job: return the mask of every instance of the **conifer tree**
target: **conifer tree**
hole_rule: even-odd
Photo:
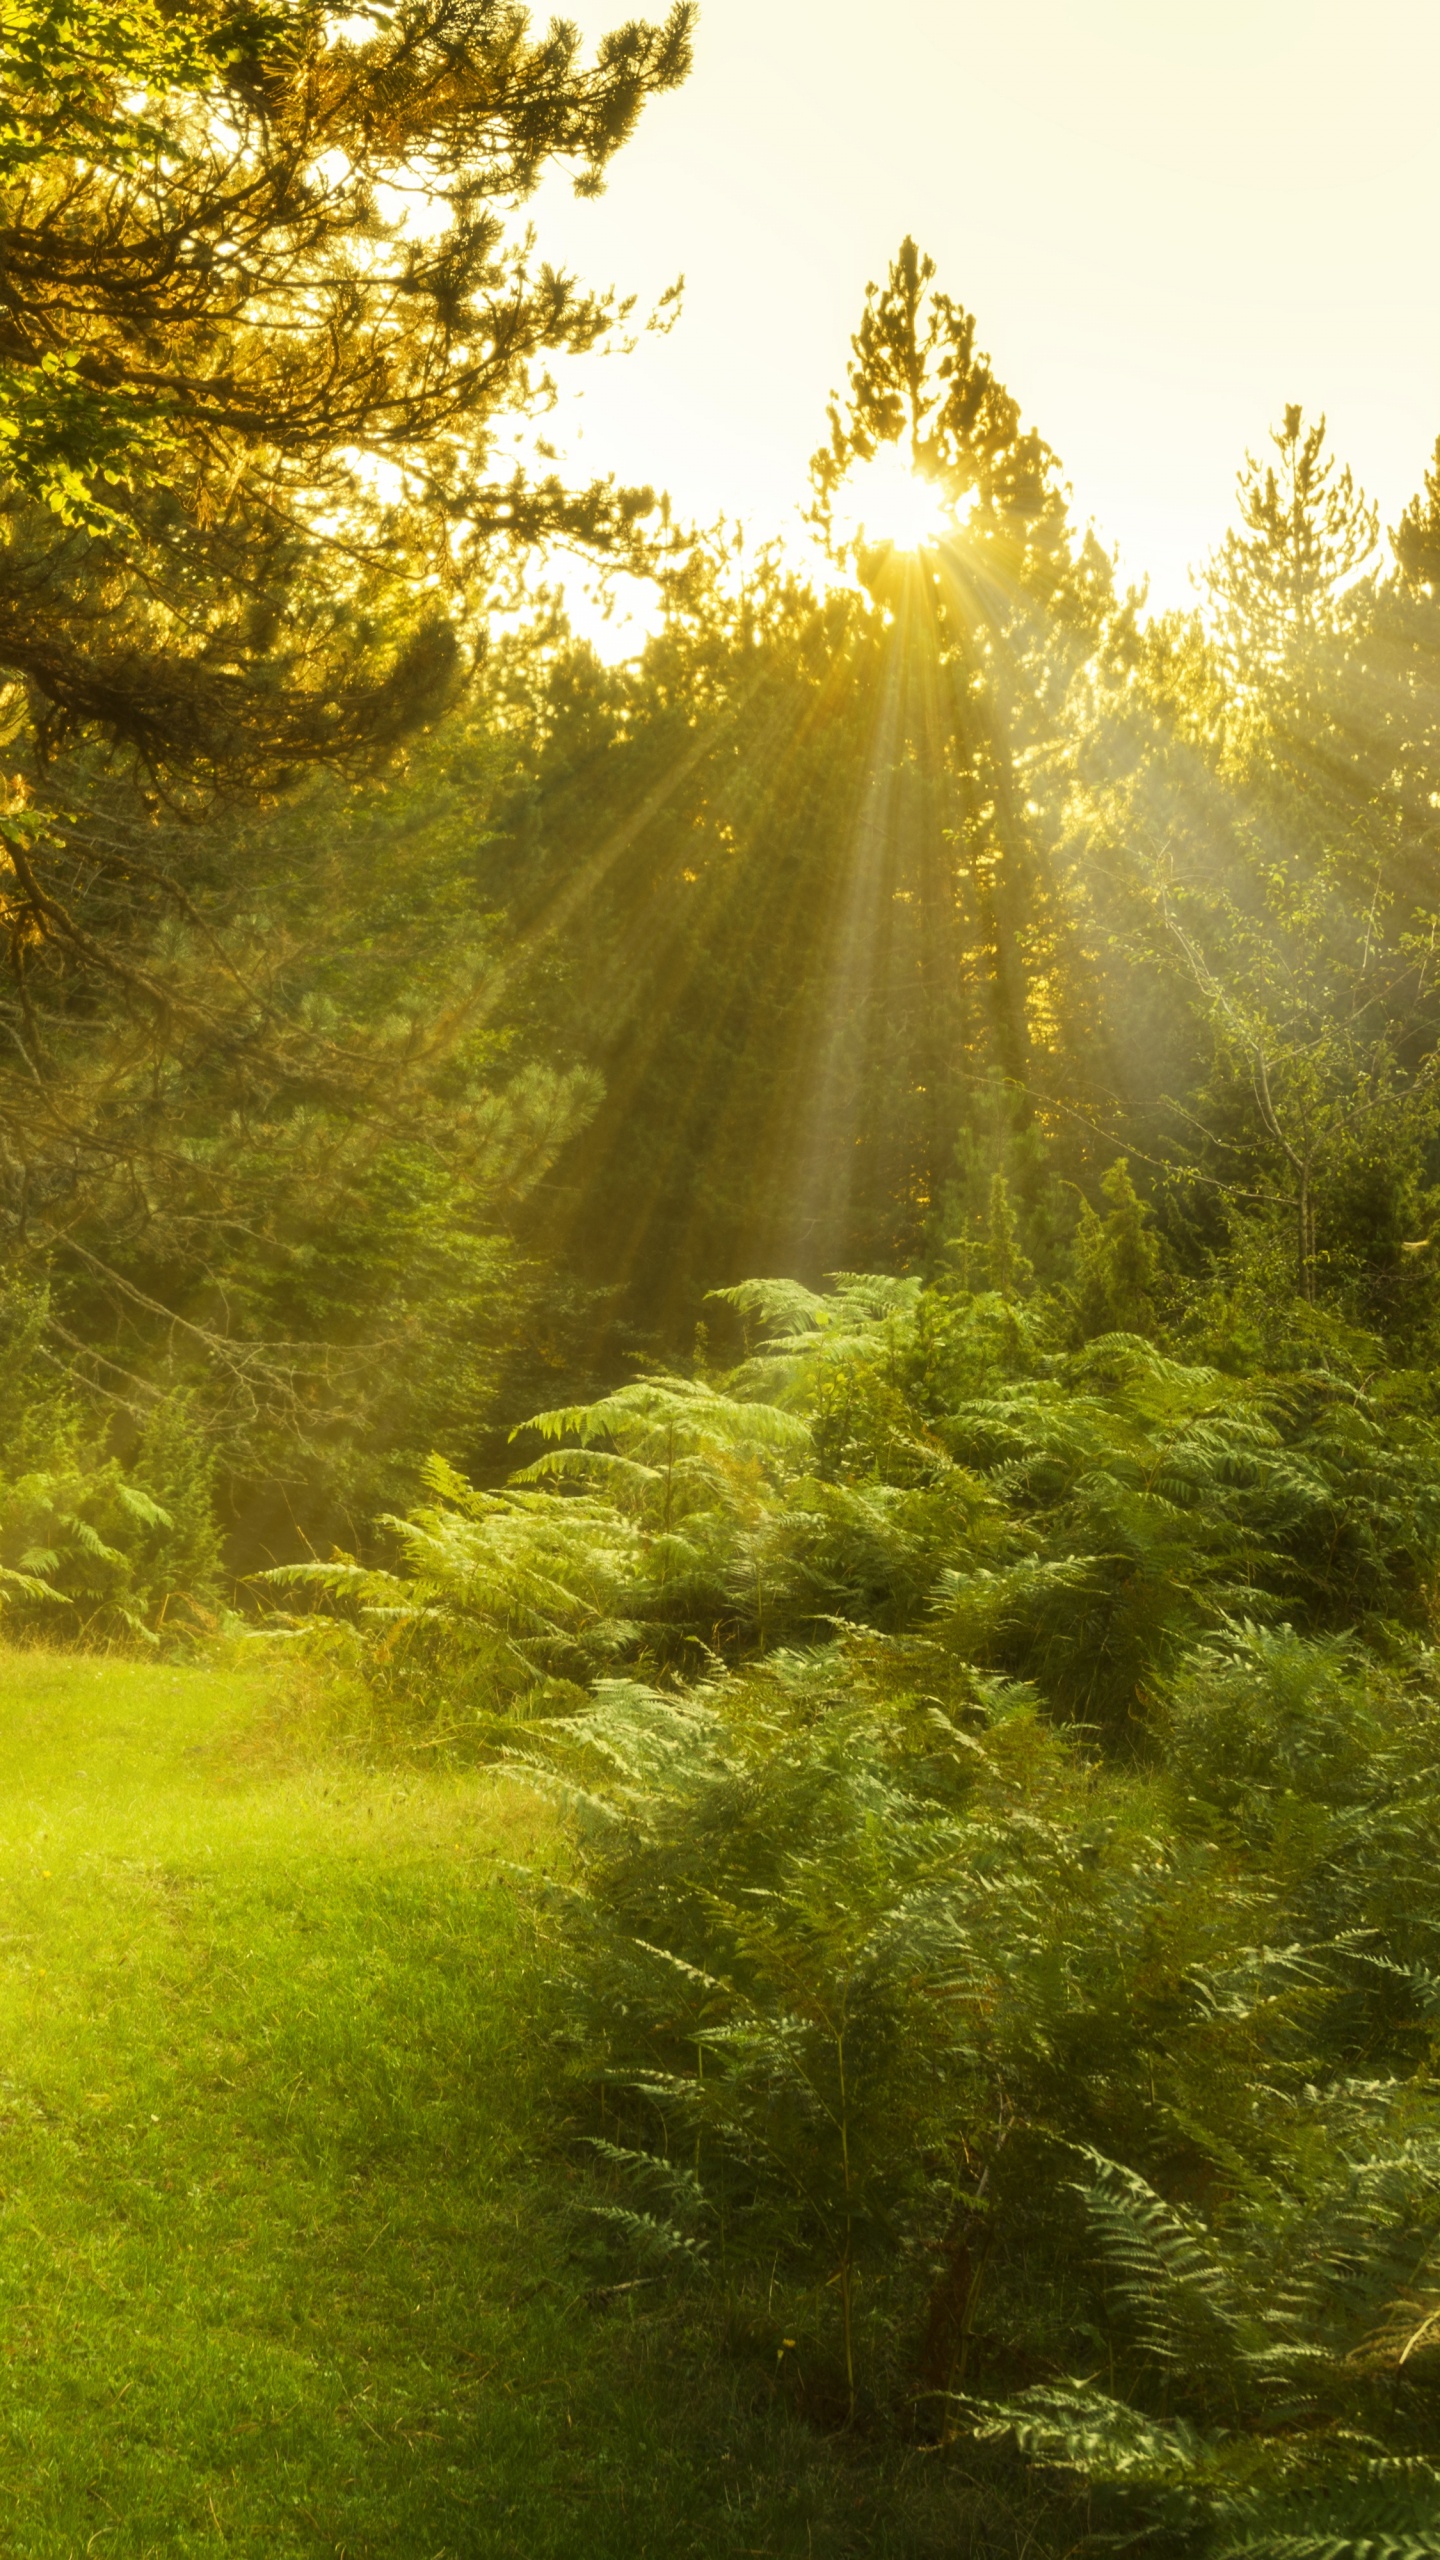
[[[1392,529],[1391,540],[1403,579],[1411,587],[1425,591],[1432,600],[1440,596],[1440,438],[1438,438],[1420,490],[1406,508],[1397,527]]]
[[[907,237],[881,285],[869,285],[842,393],[830,402],[828,440],[811,461],[815,524],[839,552],[845,484],[887,447],[943,496],[948,523],[917,560],[897,560],[883,544],[850,543],[862,576],[894,622],[895,635],[882,666],[901,717],[876,709],[897,769],[918,778],[929,802],[919,822],[933,844],[921,881],[903,883],[926,956],[910,964],[911,982],[932,991],[911,1076],[917,1086],[952,1097],[961,1043],[959,984],[980,978],[989,1000],[991,1054],[1018,1087],[1028,1081],[1030,1039],[1027,942],[1033,946],[1047,902],[1047,866],[1017,762],[1037,744],[1038,701],[1077,621],[1090,648],[1112,603],[1108,567],[1093,546],[1075,547],[1057,461],[978,347],[976,319],[937,285],[934,262]],[[932,1200],[948,1168],[932,1155],[926,1179]],[[969,952],[956,949],[955,911],[967,915]]]
[[[881,285],[870,284],[848,367],[845,394],[832,397],[828,413],[829,437],[811,463],[815,521],[826,537],[834,536],[837,502],[848,476],[887,447],[896,447],[911,468],[940,492],[953,520],[963,519],[965,555],[1026,583],[1051,588],[1069,561],[1069,524],[1055,456],[1035,430],[1023,428],[1018,404],[977,346],[977,319],[935,284],[936,264],[907,236]]]
[[[1156,1293],[1161,1271],[1160,1249],[1150,1209],[1136,1191],[1126,1158],[1121,1157],[1105,1171],[1100,1186],[1110,1210],[1103,1218],[1084,1202],[1074,1248],[1077,1323],[1082,1339],[1111,1331],[1143,1335],[1153,1333],[1156,1320]]]
[[[1378,512],[1326,447],[1325,416],[1306,427],[1300,404],[1289,404],[1271,438],[1277,459],[1264,462],[1248,454],[1237,484],[1240,524],[1231,530],[1210,565],[1206,583],[1230,659],[1252,677],[1275,673],[1307,645],[1335,628],[1342,597],[1376,553]]]
[[[1076,562],[1057,465],[977,346],[974,320],[936,288],[932,263],[909,242],[865,301],[827,445],[813,464],[817,514],[843,551],[850,475],[894,436],[954,489],[955,526],[922,560],[869,563],[870,587],[813,595],[760,560],[744,580],[695,551],[666,629],[634,669],[602,671],[576,650],[554,661],[513,804],[500,812],[498,864],[514,883],[520,920],[574,909],[567,878],[592,879],[578,926],[548,940],[542,1001],[561,1038],[581,1037],[608,1085],[604,1104],[544,1192],[546,1238],[606,1289],[623,1288],[625,1318],[690,1335],[705,1285],[763,1267],[817,1280],[833,1268],[916,1267],[944,1241],[965,1140],[1002,1091],[1019,1140],[1032,1061],[1070,1038],[1083,993],[1089,1042],[1097,1003],[1071,962],[1050,862],[1054,700],[1093,653],[1114,601]],[[987,1145],[966,1198],[978,1240],[998,1155]],[[1049,1268],[1028,1181],[1022,1188],[1026,1246]]]
[[[12,746],[11,780],[0,787],[0,951],[9,962],[0,1089],[0,1222],[27,1247],[51,1233],[35,1204],[64,1198],[67,1235],[82,1227],[110,1166],[155,1238],[173,1188],[138,1174],[142,1155],[175,1170],[182,1089],[194,1100],[222,1060],[238,1069],[240,1122],[319,1101],[373,1131],[384,1114],[362,1038],[334,1038],[345,1004],[281,993],[296,943],[236,811],[311,774],[370,775],[452,701],[507,563],[550,537],[636,564],[651,493],[527,474],[496,452],[501,428],[545,407],[549,360],[599,346],[621,312],[539,259],[508,218],[556,163],[593,194],[647,100],[686,75],[693,8],[677,0],[660,25],[630,21],[585,53],[564,21],[540,36],[512,0],[402,0],[346,12],[317,0],[170,7],[169,0],[13,0],[0,25],[0,727]],[[309,874],[304,938],[317,956],[348,896],[330,871],[322,895],[301,851],[290,880]],[[451,983],[432,1031],[451,1052],[465,1043],[468,995]],[[163,1258],[136,1285],[165,1311],[176,1268]],[[431,999],[413,975],[404,988],[412,1029]],[[132,1070],[147,1084],[146,1129],[129,1111]],[[462,971],[474,937],[463,926],[444,945]],[[101,1213],[112,1247],[127,1221]]]
[[[573,26],[534,37],[525,8],[487,0],[405,0],[348,13],[314,0],[248,7],[16,0],[0,38],[7,125],[0,142],[0,502],[10,522],[0,561],[0,668],[24,680],[45,747],[92,729],[170,773],[271,784],[294,770],[382,753],[444,695],[460,639],[449,602],[506,548],[557,533],[631,559],[649,493],[530,480],[495,457],[499,421],[544,404],[546,360],[596,346],[617,314],[507,233],[506,216],[559,161],[592,193],[647,98],[685,76],[692,8],[678,0],[662,26],[633,22],[604,39],[588,65]]]
[[[1368,837],[1384,842],[1386,879],[1421,934],[1428,933],[1440,843],[1434,786],[1440,765],[1440,444],[1437,440],[1421,486],[1389,533],[1397,574],[1379,585],[1363,652],[1352,652],[1345,668],[1345,703],[1368,785]]]

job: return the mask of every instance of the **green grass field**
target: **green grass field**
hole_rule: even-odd
[[[290,1723],[274,1675],[14,1653],[0,1660],[0,2311],[7,2381],[0,2425],[0,2551],[26,2555],[317,2554],[607,2560],[954,2553],[982,2519],[932,2492],[921,2462],[899,2471],[808,2430],[663,2298],[598,2290],[568,2207],[572,2175],[545,2108],[523,1898],[508,1870],[550,1854],[542,1815],[523,1795],[481,1774],[412,1778],[358,1769]]]

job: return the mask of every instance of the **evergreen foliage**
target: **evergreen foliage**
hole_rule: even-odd
[[[0,1387],[0,1427],[5,1455],[0,1478],[0,1582],[9,1628],[55,1639],[152,1641],[164,1631],[189,1638],[213,1627],[222,1587],[220,1541],[214,1507],[215,1452],[209,1436],[180,1394],[152,1395],[143,1418],[121,1451],[108,1445],[45,1351],[50,1312],[45,1292],[12,1288],[0,1304],[5,1379]]]
[[[1239,527],[1230,532],[1210,568],[1209,587],[1233,664],[1247,675],[1272,675],[1293,662],[1297,649],[1336,624],[1343,597],[1377,550],[1378,514],[1355,485],[1351,472],[1326,453],[1326,419],[1305,425],[1301,406],[1290,403],[1271,438],[1277,461],[1263,464],[1249,455],[1238,486]]]
[[[249,781],[385,751],[445,696],[459,638],[441,600],[474,583],[493,548],[556,530],[625,551],[650,495],[496,473],[498,421],[544,403],[546,358],[595,346],[614,312],[507,236],[504,216],[558,159],[593,193],[647,98],[687,71],[691,10],[679,0],[662,28],[632,21],[583,62],[575,30],[559,23],[537,41],[523,8],[429,0],[348,14],[320,5],[80,8],[24,0],[7,13],[0,64],[7,105],[0,437],[10,472],[0,593],[0,662],[30,690],[43,743],[97,727],[154,769]],[[65,902],[59,889],[28,894],[37,929],[64,936]]]

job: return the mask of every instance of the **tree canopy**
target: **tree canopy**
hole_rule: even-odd
[[[547,358],[593,348],[615,323],[616,305],[541,261],[505,218],[556,160],[594,192],[648,98],[685,77],[693,11],[680,0],[663,24],[617,28],[586,63],[573,28],[533,37],[527,11],[495,0],[428,0],[367,13],[301,4],[170,13],[146,0],[120,10],[34,3],[8,12],[1,75],[9,108],[0,166],[6,251],[0,293],[0,428],[12,486],[0,582],[0,661],[27,684],[43,746],[93,727],[158,769],[253,783],[386,750],[441,702],[466,630],[465,598],[492,575],[496,547],[560,535],[632,559],[651,495],[496,467],[498,426],[543,404]]]

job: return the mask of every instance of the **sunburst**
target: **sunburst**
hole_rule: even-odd
[[[869,461],[858,465],[848,479],[845,511],[860,539],[869,544],[884,544],[904,553],[924,550],[942,538],[950,523],[951,511],[940,485],[914,467],[897,446],[883,446]]]

